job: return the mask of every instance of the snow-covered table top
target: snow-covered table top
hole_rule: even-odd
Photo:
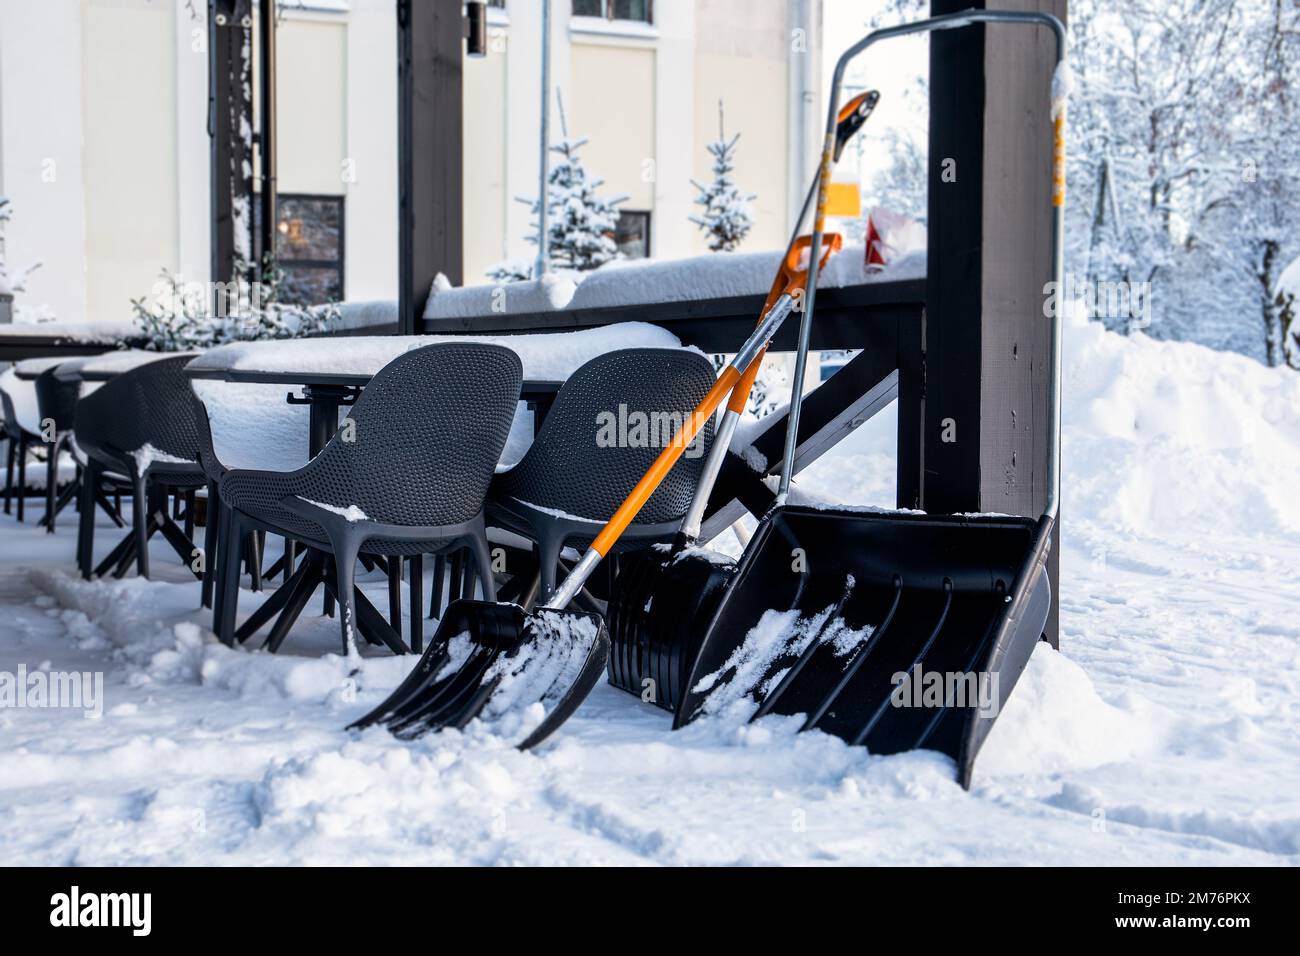
[[[83,362],[92,356],[69,357],[53,356],[42,356],[17,362],[14,367],[15,374],[22,380],[33,380],[50,368],[66,364],[71,364]]]
[[[58,377],[64,377],[65,373],[74,372],[76,377],[84,381],[101,381],[152,362],[174,357],[180,353],[172,353],[130,349],[109,352],[76,361],[70,365],[60,365]]]
[[[645,323],[631,322],[573,332],[511,335],[476,335],[364,336],[244,342],[217,347],[195,358],[186,368],[195,377],[225,378],[234,381],[279,381],[290,385],[304,377],[350,376],[368,379],[392,360],[410,350],[439,343],[476,342],[496,344],[512,349],[521,358],[524,379],[535,381],[563,381],[585,362],[615,349],[639,347],[681,348],[678,338],[665,330]]]
[[[49,321],[51,322],[19,323],[0,325],[0,339],[8,337],[29,339],[40,338],[74,341],[89,344],[110,344],[138,338],[141,331],[131,322],[75,322]]]

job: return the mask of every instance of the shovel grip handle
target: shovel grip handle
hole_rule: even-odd
[[[811,248],[812,236],[801,236],[794,240],[788,249],[760,314],[759,323],[783,295],[799,296],[806,282],[809,263],[804,261],[805,251]],[[743,414],[753,386],[768,349],[764,347],[746,369],[733,391],[727,408],[738,414]],[[818,269],[823,268],[832,254],[841,248],[843,238],[837,234],[829,234],[826,238]]]

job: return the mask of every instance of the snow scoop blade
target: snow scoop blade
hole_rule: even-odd
[[[449,605],[429,648],[402,684],[378,707],[348,728],[361,729],[379,722],[401,739],[414,739],[445,728],[462,729],[477,717],[488,723],[493,733],[513,739],[519,749],[528,749],[542,742],[576,710],[603,673],[609,653],[609,636],[599,616],[582,612],[541,609],[527,614],[519,606],[465,600]]]
[[[606,617],[610,631],[609,683],[663,709],[674,711],[685,693],[691,665],[695,661],[705,626],[712,618],[728,581],[736,570],[734,561],[699,547],[676,553],[662,544],[625,559],[611,594]]]
[[[751,720],[770,714],[803,715],[802,730],[814,727],[883,754],[919,748],[942,751],[957,760],[959,779],[968,788],[976,755],[1042,634],[1050,604],[1050,586],[1044,566],[1053,524],[1050,518],[974,517],[840,511],[785,506],[763,520],[704,634],[674,726],[678,727],[746,699],[758,705]]]

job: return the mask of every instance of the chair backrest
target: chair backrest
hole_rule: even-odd
[[[0,390],[0,404],[3,410],[3,427],[6,437],[16,440],[21,436],[22,429],[18,423],[12,399],[7,391]]]
[[[41,373],[35,380],[35,389],[38,408],[42,422],[53,420],[56,432],[60,434],[71,430],[74,424],[75,407],[80,394],[80,382],[60,380],[55,374],[59,368],[55,365]]]
[[[520,357],[504,347],[480,343],[449,343],[428,346],[405,353],[380,370],[366,387],[339,431],[320,454],[294,475],[299,494],[313,501],[343,507],[357,505],[371,520],[412,525],[446,526],[470,520],[480,511],[518,405],[522,381]]]
[[[513,469],[499,477],[500,492],[518,500],[584,518],[608,520],[716,380],[712,363],[698,352],[681,349],[638,348],[610,352],[583,365],[565,382],[530,449]],[[679,521],[690,505],[713,434],[711,420],[636,517],[638,525]]]
[[[25,432],[29,434],[39,434],[39,415],[33,381],[20,379],[12,367],[0,374],[0,403],[3,407],[5,432],[12,438],[16,440]]]
[[[194,355],[184,354],[139,366],[114,377],[97,390],[77,401],[74,417],[74,430],[77,443],[90,455],[120,463],[147,444],[170,456],[190,461],[197,461],[199,438],[196,410],[199,406],[183,368]]]

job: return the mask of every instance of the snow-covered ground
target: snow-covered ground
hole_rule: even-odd
[[[279,656],[225,649],[206,632],[196,586],[160,547],[154,564],[168,580],[83,583],[73,573],[74,526],[70,519],[52,537],[4,518],[0,528],[0,669],[103,672],[103,717],[68,709],[0,709],[0,858],[11,863],[802,863],[1271,864],[1300,862],[1300,494],[1300,375],[1190,345],[1125,339],[1077,324],[1068,337],[1061,654],[1040,645],[979,760],[971,793],[957,786],[951,760],[927,751],[881,758],[820,733],[798,735],[780,718],[745,727],[706,721],[672,734],[667,716],[606,685],[538,752],[518,754],[477,728],[399,744],[378,728],[356,737],[340,730],[397,683],[412,660],[370,657],[355,678],[339,657],[336,621],[305,616]],[[892,421],[885,414],[802,477],[803,493],[858,503],[892,500]],[[386,607],[383,581],[370,580],[377,605]]]

